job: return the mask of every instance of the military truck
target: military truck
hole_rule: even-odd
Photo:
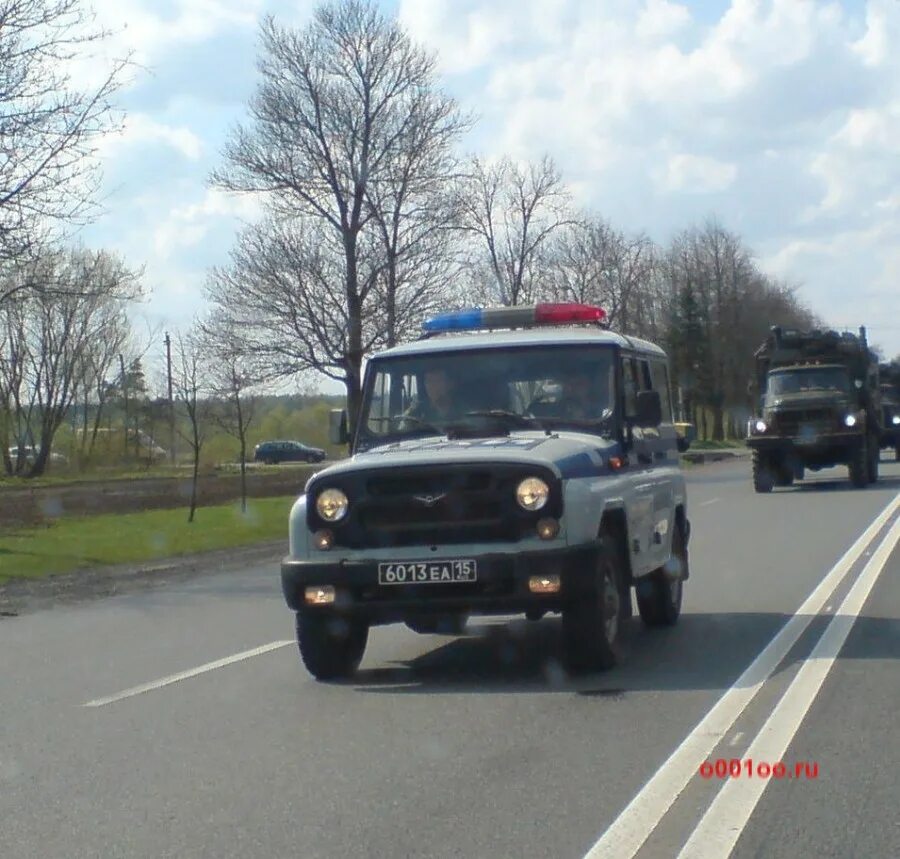
[[[755,353],[756,377],[751,387],[759,399],[757,416],[748,421],[746,444],[752,449],[754,489],[760,493],[770,493],[775,486],[785,487],[804,478],[806,468],[812,471],[846,464],[853,486],[860,488],[877,481],[881,433],[878,359],[868,346],[865,328],[861,327],[858,335],[847,332],[813,330],[808,332],[774,326],[766,340]]]
[[[896,461],[900,461],[900,360],[880,365],[879,372],[881,393],[882,419],[881,448],[893,449]]]
[[[346,410],[332,412],[331,440],[350,444],[351,458],[314,474],[289,515],[290,550],[281,567],[283,594],[295,614],[299,652],[308,671],[320,681],[350,676],[360,663],[371,626],[401,622],[419,634],[459,634],[470,615],[523,615],[536,622],[547,614],[562,614],[563,660],[572,671],[609,669],[619,660],[621,623],[631,617],[633,591],[640,617],[647,627],[669,627],[679,620],[684,582],[689,578],[687,491],[677,456],[690,442],[676,433],[667,356],[656,344],[607,330],[603,308],[574,304],[542,304],[511,308],[477,308],[449,312],[425,321],[422,338],[370,357],[366,367],[361,412],[351,437]]]

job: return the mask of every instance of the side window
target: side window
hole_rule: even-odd
[[[653,389],[659,392],[661,401],[663,420],[664,424],[673,423],[673,416],[670,390],[668,376],[668,369],[665,363],[658,361],[654,361],[650,363],[650,370],[652,385]]]
[[[651,377],[649,363],[645,360],[636,360],[638,391],[649,391],[653,388]]]
[[[630,417],[636,415],[636,394],[639,389],[637,379],[637,370],[636,361],[632,358],[623,356],[622,363],[623,389],[625,405],[625,416]]]

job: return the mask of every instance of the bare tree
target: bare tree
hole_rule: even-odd
[[[463,199],[462,214],[464,228],[474,239],[471,268],[478,292],[504,305],[515,305],[532,300],[541,289],[549,288],[542,256],[555,233],[573,220],[569,213],[569,198],[557,169],[550,157],[546,155],[540,162],[522,166],[505,158],[493,166],[474,158]]]
[[[196,325],[188,334],[180,333],[176,336],[173,360],[173,395],[187,419],[188,429],[179,433],[190,447],[192,458],[192,481],[188,522],[193,523],[197,506],[200,462],[201,453],[208,436],[211,413],[209,370],[202,335]]]
[[[89,349],[121,325],[123,307],[138,297],[141,292],[136,277],[121,261],[105,252],[63,251],[45,254],[29,264],[23,276],[60,284],[60,292],[20,291],[16,301],[0,305],[7,352],[2,367],[4,401],[19,445],[35,445],[35,457],[28,470],[29,476],[38,476],[46,470],[55,435],[78,396],[85,359]],[[22,471],[22,456],[15,470]]]
[[[108,34],[92,25],[90,12],[82,0],[0,0],[0,260],[16,259],[33,248],[36,240],[55,225],[83,221],[94,209],[100,176],[98,161],[93,157],[98,141],[120,124],[111,101],[121,83],[128,58],[115,61],[96,87],[80,88],[73,81],[73,63],[88,60],[92,51]],[[26,280],[7,284],[7,289],[27,289]],[[0,292],[0,302],[9,293]]]
[[[238,441],[241,479],[241,509],[245,514],[247,507],[247,491],[246,468],[249,429],[257,416],[259,397],[253,392],[261,377],[258,362],[244,351],[242,340],[237,335],[230,322],[223,320],[221,316],[213,316],[202,324],[201,329],[208,355],[212,357],[211,384],[212,392],[220,407],[213,410],[213,419],[222,429]]]
[[[385,17],[372,0],[339,0],[320,6],[305,29],[297,31],[278,25],[270,16],[263,21],[259,68],[262,79],[250,106],[251,125],[236,128],[225,150],[227,166],[213,175],[213,182],[228,190],[263,194],[271,211],[283,218],[304,218],[316,225],[318,235],[328,234],[339,252],[339,269],[342,311],[347,329],[339,365],[347,391],[351,424],[355,425],[360,401],[361,365],[366,349],[364,324],[375,281],[372,264],[361,267],[361,255],[367,247],[363,233],[373,214],[368,202],[370,187],[397,171],[397,153],[413,139],[413,128],[431,115],[422,104],[431,103],[435,89],[435,60],[412,42],[395,21]],[[434,128],[453,128],[455,107],[445,98]]]

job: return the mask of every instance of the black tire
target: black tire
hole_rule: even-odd
[[[302,660],[308,671],[318,680],[331,680],[351,677],[356,671],[362,659],[368,639],[368,623],[329,614],[298,613],[296,617],[297,640]]]
[[[753,451],[752,460],[752,468],[754,489],[758,493],[767,493],[771,492],[775,484],[775,476],[767,459],[758,451]]]
[[[786,464],[782,463],[779,467],[776,473],[776,480],[775,485],[779,487],[789,487],[793,485],[794,479],[794,475],[792,467]]]
[[[869,460],[866,441],[862,440],[852,451],[850,461],[848,465],[850,481],[855,488],[863,488],[868,484],[869,472]]]
[[[468,618],[468,614],[439,615],[432,617],[421,617],[405,621],[407,627],[414,632],[425,635],[431,634],[459,635],[464,632]]]
[[[594,577],[590,590],[563,608],[562,623],[564,658],[570,670],[574,672],[607,670],[615,666],[620,660],[621,597],[622,583],[625,573],[625,566],[620,543],[612,533],[603,530],[599,538],[600,545]]]
[[[900,462],[900,444],[899,442],[895,448],[895,461],[896,461]]]
[[[689,558],[681,527],[676,527],[673,537],[672,556],[669,562],[639,584],[636,590],[639,613],[644,624],[649,627],[674,626],[680,617],[683,593],[683,581],[688,573]]]
[[[877,436],[869,436],[868,443],[869,456],[868,459],[868,479],[871,484],[877,483],[878,479],[878,475],[880,458],[880,451]]]

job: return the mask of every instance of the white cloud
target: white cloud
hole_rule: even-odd
[[[162,144],[175,150],[183,157],[192,161],[197,161],[203,153],[203,141],[194,131],[182,126],[173,126],[156,120],[145,114],[136,113],[126,117],[122,131],[104,138],[99,145],[99,154],[105,158],[119,154],[123,148],[129,147]]]
[[[153,247],[157,259],[168,259],[179,251],[197,246],[204,240],[216,223],[226,220],[234,222],[255,220],[261,213],[261,201],[252,195],[229,194],[216,188],[208,189],[200,201],[173,207],[153,231]]]
[[[638,18],[636,30],[638,36],[644,39],[652,40],[670,37],[678,32],[689,23],[691,18],[689,9],[685,6],[665,0],[647,0],[646,6]]]
[[[664,182],[667,191],[685,191],[694,193],[722,192],[734,183],[737,173],[736,165],[707,157],[681,153],[671,156],[668,161]]]

